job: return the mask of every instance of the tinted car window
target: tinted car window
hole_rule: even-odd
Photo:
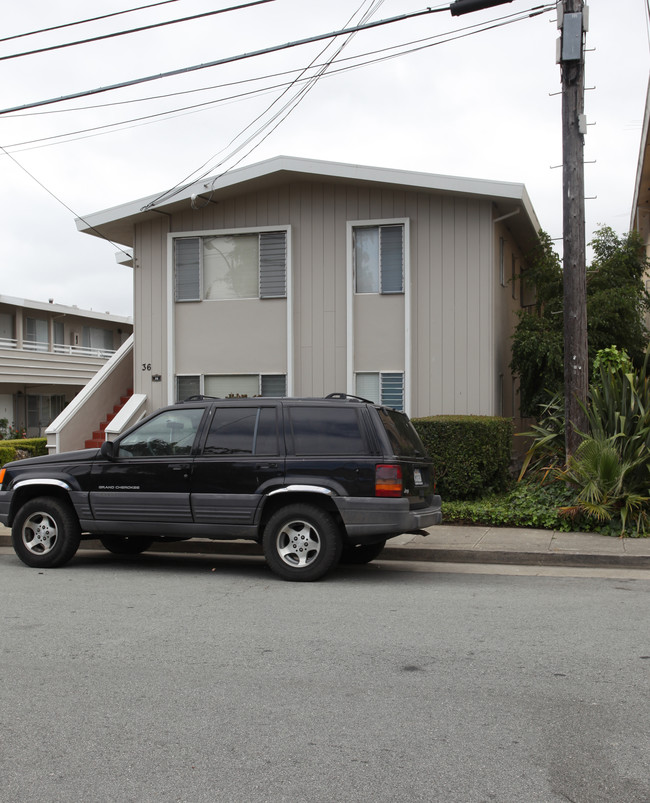
[[[424,456],[426,451],[416,431],[407,416],[389,408],[380,408],[378,411],[393,450],[396,456]]]
[[[152,457],[164,455],[186,455],[190,454],[204,410],[199,408],[189,409],[168,410],[147,421],[119,442],[118,457]]]
[[[275,409],[250,407],[238,408],[216,408],[203,453],[209,455],[246,454],[278,454]]]
[[[341,408],[313,407],[290,408],[289,415],[295,455],[304,455],[368,454],[368,449],[361,428],[358,412],[353,408]]]

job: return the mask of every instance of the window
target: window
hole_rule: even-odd
[[[355,276],[355,292],[360,293],[380,293],[384,294],[404,292],[404,224],[391,225],[359,226],[353,228],[353,260]]]
[[[369,451],[362,433],[357,409],[328,408],[323,406],[316,411],[314,407],[294,407],[289,410],[290,427],[293,437],[294,454],[299,455],[324,455],[367,454]]]
[[[82,346],[93,351],[106,352],[113,352],[113,330],[95,327],[84,326],[82,330]]]
[[[146,422],[119,442],[118,457],[152,457],[170,455],[189,455],[191,451],[204,411],[200,408],[166,411]]]
[[[62,411],[66,405],[65,399],[65,395],[44,396],[46,395],[27,395],[27,425],[29,429],[41,429],[49,425]]]
[[[407,417],[393,410],[385,410],[381,409],[379,413],[393,450],[396,455],[400,456],[425,455],[426,451],[415,429]]]
[[[14,316],[8,313],[0,313],[0,344],[4,347],[15,348],[16,346],[14,326]]]
[[[400,372],[358,372],[356,376],[356,394],[373,402],[402,411],[404,407],[404,374]]]
[[[194,396],[203,394],[220,398],[237,397],[286,397],[286,374],[245,374],[243,375],[177,375],[176,380],[176,401],[182,401]]]
[[[37,351],[49,351],[49,341],[48,324],[47,320],[37,319],[28,317],[24,320],[26,325],[23,342],[23,345],[26,350]]]
[[[64,326],[63,321],[58,321],[56,319],[53,323],[53,339],[54,351],[60,353],[62,350],[61,346],[64,346]]]
[[[174,270],[175,300],[180,301],[248,299],[253,298],[286,298],[287,239],[286,230],[265,232],[180,238],[174,239]]]
[[[201,394],[200,381],[200,376],[196,375],[191,376],[176,376],[176,401],[183,401]]]
[[[278,445],[275,408],[270,407],[266,408],[250,407],[223,407],[215,410],[203,453],[211,455],[278,455]]]

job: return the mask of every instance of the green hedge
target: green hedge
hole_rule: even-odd
[[[414,425],[433,460],[436,478],[437,490],[444,500],[459,500],[474,499],[489,493],[507,490],[510,479],[509,469],[512,449],[513,423],[511,419],[485,416],[434,416],[412,420]]]
[[[47,455],[46,438],[33,438],[27,439],[4,440],[0,441],[0,466],[16,459],[17,450],[22,450],[28,452],[30,457],[36,456]]]

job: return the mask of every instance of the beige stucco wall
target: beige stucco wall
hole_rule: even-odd
[[[430,192],[375,189],[355,185],[299,182],[206,205],[203,209],[187,211],[137,225],[135,241],[135,391],[148,394],[153,408],[172,400],[173,372],[222,373],[256,371],[284,371],[289,358],[294,395],[318,395],[335,391],[355,392],[348,384],[347,346],[348,221],[408,219],[410,281],[405,296],[353,300],[354,369],[367,371],[377,359],[385,370],[394,370],[392,363],[408,359],[407,372],[413,416],[444,413],[500,413],[499,373],[508,375],[504,386],[509,386],[509,336],[514,314],[510,288],[498,286],[498,234],[492,221],[496,215],[491,202]],[[171,264],[168,258],[168,232],[224,231],[259,226],[291,226],[290,300],[286,301],[171,303]],[[171,362],[167,353],[167,339],[176,340]],[[215,350],[215,341],[225,346],[224,329],[228,332],[228,349]],[[287,359],[287,337],[293,346]],[[286,304],[291,303],[291,315],[286,316]]]
[[[175,373],[182,374],[287,373],[287,351],[286,328],[287,304],[285,299],[254,300],[246,299],[234,303],[227,301],[184,302],[173,305],[174,327],[176,334]],[[258,334],[253,349],[250,338],[251,331]]]
[[[354,344],[354,366],[356,371],[405,371],[405,299],[403,294],[388,295],[376,294],[360,294],[354,296],[353,332]]]

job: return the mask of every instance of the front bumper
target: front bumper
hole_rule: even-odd
[[[13,495],[13,491],[0,491],[0,524],[8,527],[9,521],[9,516],[11,503],[11,499]]]

